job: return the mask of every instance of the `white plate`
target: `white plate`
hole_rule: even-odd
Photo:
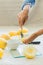
[[[39,45],[33,45],[37,50],[36,56],[38,56],[43,55],[43,47]],[[24,43],[23,45],[19,45],[17,49],[19,51],[20,55],[24,56],[23,55],[23,50],[26,45]]]

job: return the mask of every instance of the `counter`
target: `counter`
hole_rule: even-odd
[[[5,53],[2,59],[0,59],[0,65],[25,65],[23,64],[28,65],[41,65],[42,64],[43,65],[43,55],[37,56],[36,58],[32,59],[20,58],[13,58],[10,53],[10,52],[6,50],[4,51]],[[15,29],[16,28],[16,29],[19,28],[18,26],[17,28],[15,27],[9,27],[11,26],[7,27],[3,26],[5,27],[0,27],[0,34],[4,33],[8,33],[10,31],[14,31]],[[40,48],[39,48],[42,53],[43,49],[43,39],[42,40],[43,36],[43,35],[39,37],[35,40],[37,40],[41,41],[41,44],[38,46],[42,47],[42,49]],[[30,27],[29,30],[32,32],[29,32],[30,34],[38,30],[40,28],[36,28],[36,30],[34,29],[33,31]]]

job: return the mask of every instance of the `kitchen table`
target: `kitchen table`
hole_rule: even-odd
[[[10,53],[10,52],[6,50],[3,52],[5,52],[3,57],[4,58],[0,59],[0,65],[25,65],[23,64],[28,65],[41,65],[42,64],[43,65],[43,54],[39,56],[37,56],[33,59],[20,58],[13,58]],[[0,29],[0,34],[4,33],[8,33],[9,31],[13,31],[18,29],[19,27],[14,26],[16,27],[12,26],[3,26],[5,27],[1,26]],[[41,52],[43,51],[43,39],[43,35],[39,37],[35,40],[37,40],[41,41],[40,47],[41,45],[42,49],[40,48],[39,48]],[[29,30],[30,30],[29,33],[30,34],[34,32],[39,29],[40,28],[36,28],[36,30],[34,28],[33,31],[30,27]],[[31,32],[30,33],[30,31],[31,31]],[[42,51],[41,51],[41,50],[42,50]]]

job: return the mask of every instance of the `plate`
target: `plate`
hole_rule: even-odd
[[[24,58],[25,56],[23,54],[23,49],[26,45],[24,43],[23,45],[19,45],[17,49],[15,51],[14,49],[10,50],[10,52],[13,58]],[[37,56],[42,56],[43,55],[42,51],[39,51],[43,49],[39,46],[37,45],[35,45],[33,46],[37,49],[36,57]]]

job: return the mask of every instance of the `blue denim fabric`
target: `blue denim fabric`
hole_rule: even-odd
[[[33,7],[31,6],[35,4],[35,0],[24,0],[23,4],[22,5],[22,10],[26,4],[30,4],[30,7]]]

